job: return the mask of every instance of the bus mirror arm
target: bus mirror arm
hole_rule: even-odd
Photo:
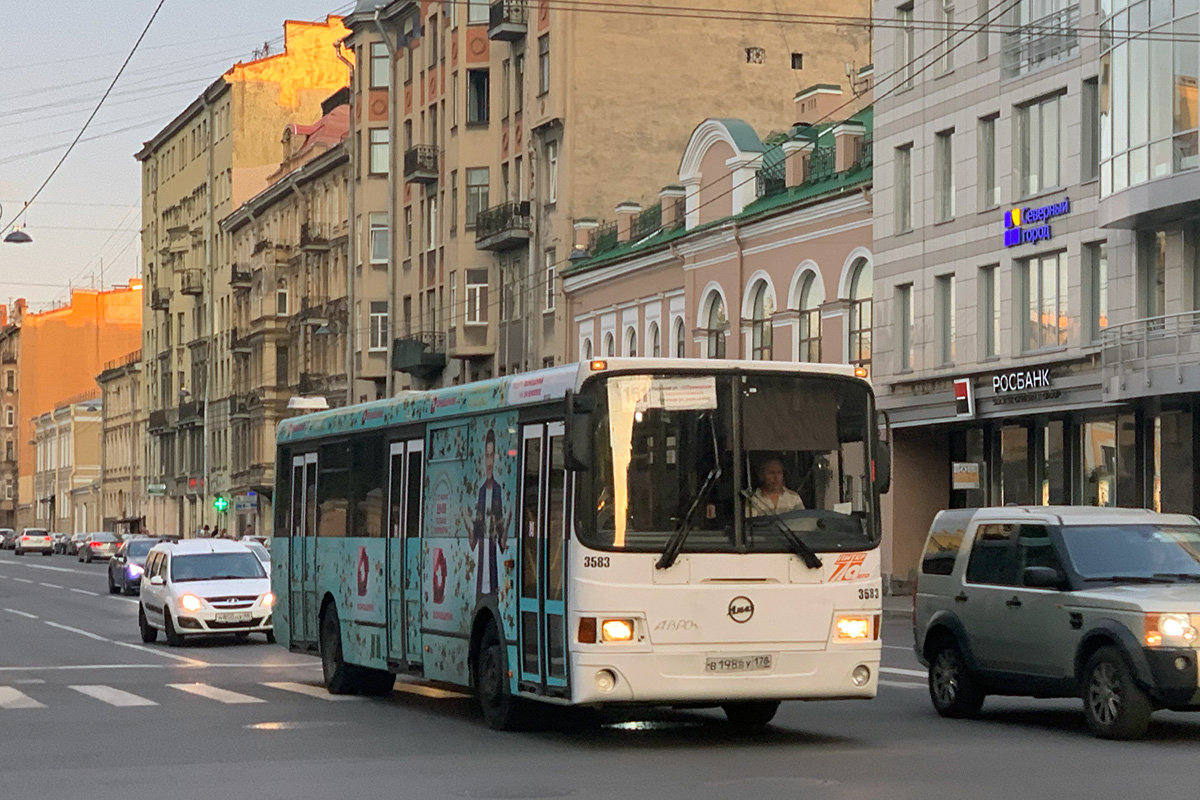
[[[873,468],[875,486],[879,494],[885,494],[890,490],[891,482],[891,463],[892,459],[891,444],[892,438],[890,416],[885,412],[878,412],[881,419],[883,430],[878,431],[876,440],[875,457]]]
[[[595,405],[594,398],[589,396],[580,397],[569,391],[567,395],[565,427],[566,431],[566,451],[565,458],[567,469],[573,472],[584,472],[590,469],[593,453],[591,420]]]

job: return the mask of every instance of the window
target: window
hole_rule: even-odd
[[[467,20],[468,24],[486,24],[489,20],[489,3],[485,0],[467,0]]]
[[[912,231],[913,221],[913,210],[911,186],[912,175],[911,166],[912,144],[896,148],[894,164],[895,202],[894,214],[896,234]]]
[[[648,333],[649,353],[650,357],[657,358],[661,357],[661,339],[659,326],[657,322],[653,321],[648,325]]]
[[[937,222],[947,222],[955,216],[955,186],[952,139],[954,131],[950,129],[936,134],[934,152],[934,169],[935,187],[934,196]]]
[[[383,41],[370,44],[370,89],[377,89],[388,88],[390,84],[390,60],[387,46]]]
[[[555,310],[556,296],[556,248],[550,248],[545,251],[544,257],[545,271],[545,311],[551,311]]]
[[[466,274],[466,294],[465,323],[470,324],[486,324],[488,317],[487,311],[488,305],[488,278],[486,269],[467,269]]]
[[[873,268],[870,262],[860,258],[854,268],[850,294],[850,363],[869,369],[872,355],[872,290]]]
[[[685,341],[686,332],[684,322],[682,318],[676,318],[674,325],[674,332],[675,358],[686,358],[686,339]]]
[[[456,70],[451,77],[451,127],[452,131],[457,128],[459,121],[459,74]]]
[[[457,231],[459,198],[457,176],[457,169],[451,172],[450,180],[451,182],[451,199],[449,211],[449,218],[450,232],[451,236],[455,236]]]
[[[613,333],[609,332],[604,334],[603,345],[603,351],[602,355],[606,357],[615,357],[615,342]]]
[[[979,119],[978,130],[978,149],[977,158],[980,211],[996,207],[1000,202],[999,189],[996,165],[996,149],[995,126],[997,117],[995,115]]]
[[[371,264],[386,264],[388,260],[389,242],[387,222],[387,213],[369,213],[370,260]],[[405,211],[411,215],[411,208]]]
[[[1064,139],[1060,125],[1060,114],[1061,96],[1057,95],[1018,108],[1016,116],[1017,124],[1017,154],[1019,181],[1018,191],[1022,197],[1038,194],[1061,185],[1061,161],[1066,161]]]
[[[962,527],[948,526],[944,529],[935,531],[929,536],[923,557],[921,570],[922,574],[941,575],[950,575],[952,571],[965,532]]]
[[[1084,81],[1082,86],[1081,109],[1082,136],[1081,147],[1081,182],[1097,179],[1099,175],[1100,145],[1100,127],[1099,86],[1097,77]]]
[[[501,86],[502,98],[502,119],[507,119],[510,114],[510,100],[511,96],[510,91],[510,77],[511,65],[509,60],[502,61],[502,82]]]
[[[1024,266],[1025,288],[1028,301],[1028,316],[1026,322],[1026,350],[1036,350],[1041,348],[1065,346],[1067,342],[1068,318],[1066,253],[1057,253],[1027,260]]]
[[[389,131],[385,128],[372,128],[369,132],[370,151],[369,166],[370,173],[375,175],[387,174],[388,170],[390,147]]]
[[[898,31],[896,42],[896,55],[894,67],[897,71],[896,75],[898,91],[903,91],[912,88],[913,82],[915,54],[915,30],[913,22],[914,3],[910,2],[897,8],[896,15]]]
[[[800,291],[798,304],[799,320],[798,361],[816,363],[821,362],[821,317],[820,306],[823,301],[824,294],[817,273],[809,272],[804,278]]]
[[[412,308],[412,295],[405,295],[402,299],[402,335],[406,337],[412,334],[412,321],[413,317]]]
[[[427,245],[427,249],[432,250],[436,249],[439,243],[438,236],[438,209],[436,197],[430,197],[424,202],[425,234],[425,241]]]
[[[912,333],[913,307],[912,284],[896,286],[897,324],[899,343],[899,371],[905,372],[913,370],[913,350]]]
[[[1085,293],[1088,304],[1088,318],[1090,341],[1098,341],[1101,337],[1102,331],[1108,326],[1107,267],[1107,250],[1105,242],[1088,243],[1083,246]]]
[[[15,427],[15,408],[11,405],[7,405],[5,408],[5,426],[9,428]]]
[[[405,247],[405,256],[409,258],[412,256],[414,232],[413,223],[413,210],[411,206],[407,206],[404,210],[405,238],[404,249]],[[384,261],[387,260],[385,255]]]
[[[984,267],[980,271],[980,326],[982,334],[982,349],[981,355],[985,358],[996,357],[999,353],[998,348],[1000,333],[1000,319],[999,292],[997,280],[997,265]]]
[[[953,364],[955,359],[956,320],[955,297],[955,277],[952,273],[936,277],[937,332],[939,350],[939,361],[942,366]]]
[[[1018,573],[1016,553],[1014,542],[1015,525],[1007,524],[992,524],[978,526],[972,547],[965,578],[966,582],[977,584],[1013,586],[1018,585]]]
[[[624,339],[624,350],[623,355],[626,357],[637,357],[638,354],[637,349],[637,334],[635,328],[631,326],[627,328]]]
[[[553,141],[546,144],[546,202],[549,204],[555,204],[557,200],[558,166],[558,142]]]
[[[16,390],[15,383],[15,370],[6,370],[5,381],[6,391],[12,392]]]
[[[773,327],[772,318],[775,311],[773,294],[766,281],[759,281],[752,291],[751,346],[751,360],[772,360],[773,346]]]
[[[711,359],[720,359],[725,358],[726,351],[725,330],[727,322],[724,303],[720,295],[714,291],[710,296],[707,312],[705,318],[707,341],[706,356]]]
[[[593,351],[592,342],[590,338],[585,338],[583,344],[582,352],[583,356],[582,360],[587,361],[592,359]]]
[[[439,43],[437,15],[429,16],[427,25],[425,38],[429,55],[428,65],[431,69],[436,66],[438,59]]]
[[[937,67],[938,74],[945,74],[953,70],[954,37],[955,7],[954,0],[941,0],[939,14],[942,30],[936,35],[943,36],[939,44]]]
[[[539,94],[544,94],[548,92],[550,88],[550,53],[549,34],[545,34],[539,37],[538,42]]]
[[[386,301],[371,301],[369,305],[369,350],[373,352],[383,351],[387,349],[388,324],[388,310]]]
[[[1165,231],[1141,231],[1138,235],[1137,261],[1139,302],[1138,307],[1142,316],[1147,318],[1163,316],[1166,312],[1166,283],[1168,260],[1169,238],[1173,238]]]
[[[286,316],[289,312],[289,303],[288,284],[287,279],[279,279],[277,283],[276,298],[276,315]]]
[[[276,381],[276,385],[281,387],[289,385],[289,377],[290,373],[289,364],[289,349],[287,344],[277,344],[275,349]]]
[[[489,121],[490,100],[489,93],[489,73],[487,69],[469,69],[467,73],[467,124],[486,125]]]
[[[525,76],[525,56],[523,52],[514,57],[514,109],[516,113],[521,113],[523,109],[524,86]]]
[[[793,52],[791,55],[791,68],[794,70],[803,70],[803,53]]]
[[[990,54],[990,31],[984,30],[975,34],[977,46],[977,59],[980,61],[986,60]],[[976,0],[976,8],[977,20],[987,20],[991,15],[991,8],[988,0]]]
[[[474,228],[479,213],[488,208],[489,198],[489,172],[487,168],[475,168],[466,170],[467,188],[466,229]]]

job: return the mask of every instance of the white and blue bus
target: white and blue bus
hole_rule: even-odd
[[[879,492],[887,489],[889,466],[869,383],[848,365],[609,358],[300,416],[283,422],[278,430],[273,559],[276,637],[294,651],[319,653],[330,692],[389,693],[398,673],[471,688],[491,726],[509,728],[537,704],[719,706],[738,725],[767,724],[783,699],[873,698],[877,689],[881,608]]]

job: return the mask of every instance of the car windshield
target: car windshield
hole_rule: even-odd
[[[229,552],[227,553],[212,553],[174,556],[171,563],[171,577],[173,581],[178,582],[235,579],[250,579],[265,578],[266,574],[257,557],[249,552]]]
[[[126,555],[132,559],[144,559],[150,550],[156,543],[153,539],[139,539],[128,542],[126,546]]]
[[[1200,526],[1140,524],[1136,525],[1093,525],[1065,526],[1061,532],[1072,566],[1085,579],[1103,579],[1112,577],[1149,578],[1177,578],[1183,580],[1200,578]]]
[[[110,543],[119,541],[115,534],[104,532],[91,534],[91,541],[105,543]]]
[[[680,552],[795,552],[797,538],[815,552],[870,549],[878,543],[869,466],[871,398],[863,382],[825,376],[770,373],[717,375],[618,375],[590,384],[597,408],[592,416],[593,468],[579,481],[580,507],[596,510],[578,517],[581,541],[591,547],[661,553],[678,530],[690,526]]]
[[[27,529],[24,531],[24,535],[31,536],[36,536],[41,537],[49,535],[47,531],[43,529]]]

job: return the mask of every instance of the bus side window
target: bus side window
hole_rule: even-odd
[[[405,535],[409,538],[419,538],[421,530],[421,518],[423,474],[423,452],[418,450],[408,453],[407,482],[406,492],[407,500],[407,513],[405,521]]]
[[[292,498],[292,460],[290,448],[281,448],[277,459],[276,468],[277,484],[275,492],[274,513],[274,527],[273,536],[290,536],[290,517]]]

